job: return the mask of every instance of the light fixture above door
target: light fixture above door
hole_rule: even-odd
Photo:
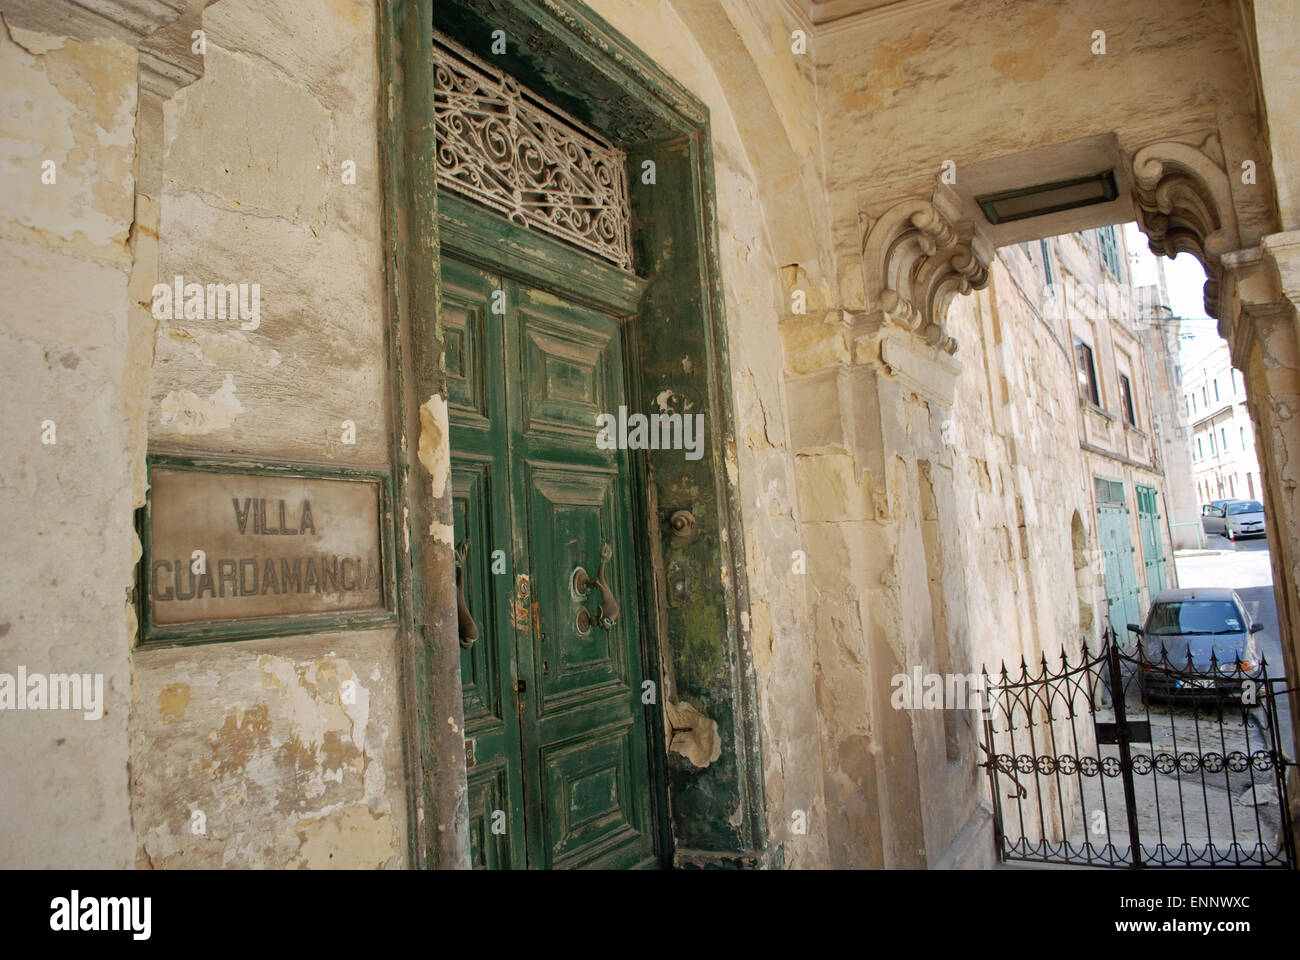
[[[1052,182],[975,197],[988,222],[995,225],[1108,202],[1117,198],[1118,191],[1113,171],[1108,170],[1090,176]]]

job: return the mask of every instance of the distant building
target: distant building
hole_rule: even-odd
[[[1191,425],[1190,449],[1193,479],[1199,502],[1203,504],[1215,499],[1234,498],[1264,500],[1256,451],[1253,425],[1246,404],[1246,396],[1242,374],[1231,365],[1227,342],[1220,341],[1212,350],[1183,367],[1184,402]]]
[[[1141,265],[1154,282],[1138,286],[1134,290],[1139,312],[1138,328],[1151,369],[1151,394],[1154,405],[1152,428],[1159,447],[1158,455],[1166,478],[1168,526],[1175,550],[1203,547],[1205,542],[1200,516],[1200,507],[1193,483],[1189,451],[1190,423],[1181,396],[1183,391],[1179,352],[1181,321],[1170,309],[1162,260],[1151,255],[1144,243],[1129,252],[1135,266]]]
[[[1077,397],[1078,437],[1082,483],[1091,500],[1087,540],[1098,547],[1101,595],[1095,599],[1117,633],[1123,636],[1126,624],[1140,619],[1159,590],[1178,585],[1171,555],[1177,547],[1170,524],[1170,503],[1163,437],[1168,403],[1159,400],[1171,363],[1168,338],[1148,336],[1154,297],[1148,286],[1136,287],[1122,230],[1109,227],[1064,235],[1021,247],[1042,269],[1050,292],[1044,305],[1043,322],[1058,323],[1069,340]],[[1080,623],[1086,635],[1102,626],[1088,614],[1089,594],[1084,577],[1080,577]]]

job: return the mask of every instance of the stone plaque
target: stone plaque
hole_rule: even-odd
[[[384,610],[386,594],[381,551],[379,481],[204,472],[156,467],[151,472],[149,548],[146,593],[154,624],[161,627],[212,621],[232,621],[271,617],[318,616]]]

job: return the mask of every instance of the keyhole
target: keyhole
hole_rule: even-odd
[[[548,662],[544,660],[542,665],[543,669],[543,675],[549,675],[549,666]]]

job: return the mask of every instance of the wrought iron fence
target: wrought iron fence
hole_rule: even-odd
[[[1083,649],[1072,659],[1063,651],[1055,668],[1043,657],[1038,665],[984,674],[984,763],[992,790],[999,855],[1003,860],[1134,868],[1160,866],[1292,867],[1295,863],[1295,845],[1288,813],[1286,773],[1295,749],[1284,740],[1285,679],[1269,677],[1267,664],[1209,662],[1208,669],[1173,662],[1163,653],[1158,660],[1149,659],[1140,643],[1125,651],[1108,626],[1100,652]]]

